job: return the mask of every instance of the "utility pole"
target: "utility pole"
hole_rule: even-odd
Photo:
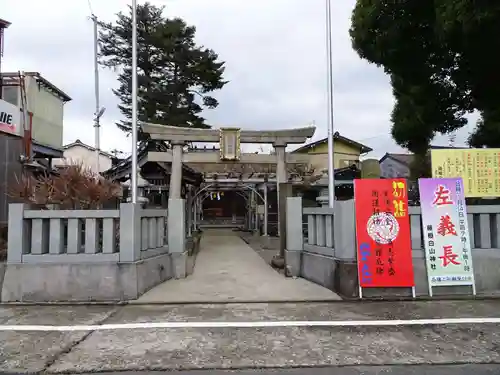
[[[0,99],[2,99],[3,91],[3,79],[1,76],[2,59],[4,51],[4,30],[9,27],[11,23],[4,20],[0,19]]]
[[[99,51],[98,38],[98,21],[96,16],[93,13],[90,18],[93,22],[94,38],[94,63],[95,105],[94,121],[95,139],[95,147],[96,169],[96,173],[99,177],[100,169],[100,135],[100,117],[104,114],[105,108],[100,107],[99,79],[99,74],[98,55]]]

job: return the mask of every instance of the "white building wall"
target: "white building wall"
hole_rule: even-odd
[[[33,113],[32,126],[32,137],[37,141],[46,145],[58,148],[62,148],[63,144],[63,128],[64,102],[42,86],[37,84],[36,80],[33,77],[27,76],[27,92],[28,110]]]
[[[41,144],[57,148],[62,148],[63,144],[63,129],[64,103],[65,102],[41,85],[39,85],[34,77],[30,76],[26,76],[25,85],[28,104],[28,111],[33,113],[32,124],[32,138]],[[3,87],[3,93],[7,101],[20,108],[22,107],[21,93],[19,86]]]
[[[54,159],[53,164],[55,166],[60,165],[64,165],[70,163],[82,163],[84,167],[89,168],[95,173],[96,169],[97,160],[95,151],[91,150],[79,145],[76,145],[70,148],[69,148],[64,151],[64,159]],[[111,168],[112,164],[111,158],[107,155],[101,153],[99,160],[99,172],[103,172]]]

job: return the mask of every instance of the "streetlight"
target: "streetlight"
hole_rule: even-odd
[[[131,178],[131,185],[132,203],[137,204],[137,133],[138,129],[137,120],[137,85],[138,87],[137,78],[137,0],[132,0],[132,89],[131,93],[132,101],[132,114],[131,125],[132,137]]]
[[[327,80],[328,102],[328,115],[327,119],[328,129],[328,181],[329,203],[329,207],[334,208],[335,194],[334,159],[334,102],[333,79],[333,73],[332,40],[331,36],[332,32],[331,15],[331,4],[330,0],[325,0],[326,12],[326,39],[327,61]]]

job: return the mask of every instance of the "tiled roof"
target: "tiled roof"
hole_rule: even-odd
[[[406,165],[410,165],[414,158],[414,155],[412,154],[404,154],[388,153],[387,156],[401,163]]]
[[[413,160],[414,159],[414,155],[409,153],[408,154],[396,153],[386,153],[380,160],[379,162],[381,162],[387,158],[389,158],[388,157],[401,163],[409,166]],[[461,147],[439,146],[432,146],[431,144],[430,148],[431,150],[436,149],[467,149],[467,147]]]
[[[341,135],[337,132],[334,135],[334,140],[348,144],[352,146],[357,147],[359,148],[361,153],[367,153],[374,150],[369,147]],[[328,142],[328,138],[324,138],[324,139],[319,140],[305,145],[300,147],[295,150],[292,151],[292,153],[299,153],[312,148],[320,144]]]

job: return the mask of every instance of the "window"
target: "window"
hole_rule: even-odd
[[[2,99],[9,103],[13,104],[17,107],[19,107],[19,97],[18,92],[19,94],[19,88],[16,86],[12,87],[3,87],[3,92]]]
[[[355,160],[344,159],[340,160],[340,167],[351,167],[353,165],[357,165],[355,166],[359,167],[359,160]]]

